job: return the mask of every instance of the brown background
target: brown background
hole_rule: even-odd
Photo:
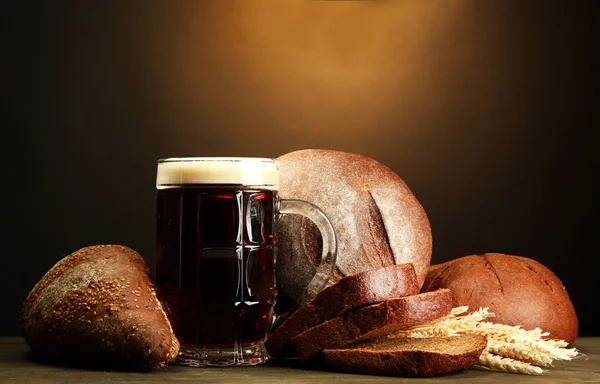
[[[597,156],[592,157],[592,85],[595,79],[597,41],[592,41],[593,1],[251,1],[80,1],[3,3],[3,87],[5,98],[3,119],[4,175],[3,180],[4,224],[0,284],[3,306],[0,335],[18,335],[18,311],[29,290],[57,260],[86,244],[124,243],[141,252],[152,267],[154,262],[155,160],[170,156],[253,156],[274,157],[301,148],[327,148],[365,154],[389,166],[407,182],[430,216],[434,241],[434,263],[481,252],[501,252],[531,257],[552,269],[568,288],[580,318],[582,335],[599,335],[595,326],[600,320],[591,302],[596,301],[598,256],[592,240],[597,238],[593,181],[598,177]]]

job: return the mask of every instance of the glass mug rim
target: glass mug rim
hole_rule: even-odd
[[[157,165],[156,188],[162,189],[185,185],[225,185],[251,187],[278,191],[280,186],[279,167],[279,162],[274,158],[250,157],[171,157],[159,159]]]
[[[166,158],[161,158],[157,160],[157,163],[185,162],[235,162],[252,161],[256,161],[270,163],[277,163],[277,159],[273,158],[253,157],[168,157]]]

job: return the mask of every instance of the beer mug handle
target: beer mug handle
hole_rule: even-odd
[[[330,221],[322,210],[313,204],[306,201],[293,199],[279,199],[279,212],[282,214],[296,214],[304,216],[308,218],[315,223],[321,233],[322,239],[322,249],[321,261],[317,268],[316,273],[305,290],[300,302],[304,302],[311,299],[325,287],[332,273],[336,262],[337,252],[337,243],[335,231]]]

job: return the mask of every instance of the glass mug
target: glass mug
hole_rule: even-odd
[[[255,365],[267,361],[268,355],[263,344],[275,319],[274,308],[276,297],[275,273],[276,247],[276,225],[280,214],[301,214],[314,221],[321,232],[323,240],[323,254],[317,272],[304,292],[309,299],[325,286],[332,272],[336,257],[336,237],[331,223],[320,209],[306,201],[279,199],[279,168],[277,160],[262,158],[209,158],[171,158],[159,160],[157,171],[157,241],[156,284],[157,294],[164,307],[181,347],[176,363],[191,366]]]

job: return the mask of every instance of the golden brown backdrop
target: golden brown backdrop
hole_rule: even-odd
[[[23,300],[36,281],[61,257],[88,244],[119,243],[140,251],[152,266],[154,259],[154,192],[155,160],[169,156],[276,156],[302,148],[330,148],[367,155],[389,166],[407,182],[428,213],[433,230],[435,263],[477,252],[503,252],[532,257],[555,271],[569,290],[579,314],[583,334],[598,334],[591,326],[600,319],[588,303],[598,259],[592,255],[592,193],[588,183],[595,169],[588,138],[592,125],[592,2],[502,1],[236,1],[199,1],[17,2],[6,8],[7,46],[5,145],[10,157],[5,191],[9,222],[0,280],[5,306],[0,334],[18,334],[17,313]]]

